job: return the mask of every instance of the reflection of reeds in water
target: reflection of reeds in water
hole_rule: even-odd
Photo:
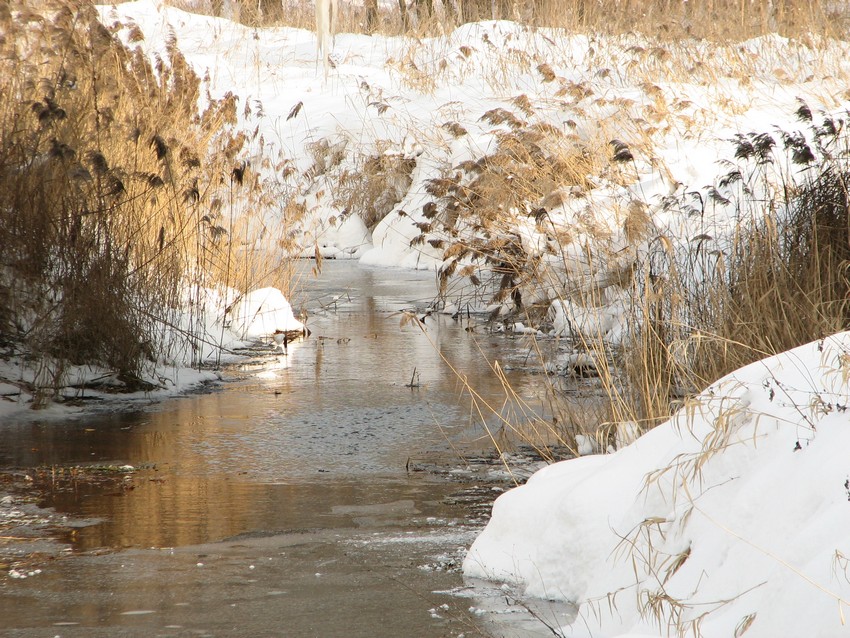
[[[281,279],[270,263],[264,267],[251,248],[257,235],[256,224],[243,216],[246,200],[261,201],[265,194],[259,175],[245,174],[236,194],[227,182],[241,149],[252,141],[230,131],[236,120],[236,96],[202,100],[204,85],[187,64],[172,38],[152,64],[135,44],[144,37],[134,24],[103,26],[91,4],[57,0],[0,6],[4,36],[0,42],[0,94],[0,233],[4,257],[0,274],[0,342],[16,344],[49,371],[41,376],[47,390],[60,384],[67,364],[98,363],[114,369],[129,387],[142,387],[142,369],[168,352],[168,324],[176,321],[174,312],[185,305],[186,286],[247,285],[259,279]],[[198,313],[203,300],[194,298],[191,312]],[[122,46],[115,34],[120,31],[131,46]],[[207,104],[199,113],[199,101]]]

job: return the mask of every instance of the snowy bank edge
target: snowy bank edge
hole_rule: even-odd
[[[528,596],[578,602],[578,620],[560,631],[569,636],[606,636],[635,632],[665,635],[688,628],[702,635],[737,635],[743,626],[749,636],[816,635],[833,636],[842,631],[842,607],[850,597],[850,584],[845,569],[850,543],[840,531],[850,525],[847,480],[850,463],[842,464],[841,451],[850,447],[847,419],[850,334],[846,331],[747,366],[720,380],[667,422],[614,454],[565,461],[540,470],[526,485],[506,493],[495,502],[491,522],[474,543],[464,563],[465,576],[508,582]],[[644,564],[632,562],[628,547],[649,558]],[[646,612],[655,602],[663,614],[660,621]]]
[[[72,418],[103,409],[118,409],[142,403],[155,403],[190,392],[222,380],[220,371],[190,364],[186,359],[161,360],[145,379],[158,389],[148,391],[126,392],[109,392],[80,388],[95,381],[103,382],[116,376],[115,372],[96,365],[74,365],[63,373],[65,384],[56,391],[66,401],[85,397],[92,402],[87,405],[67,405],[50,400],[42,409],[33,409],[34,394],[30,390],[38,383],[39,373],[36,364],[28,364],[19,356],[0,362],[0,422]],[[290,303],[278,288],[266,287],[238,296],[236,301],[229,301],[237,293],[233,289],[220,294],[210,290],[204,291],[209,303],[208,312],[200,318],[202,326],[199,334],[202,360],[228,364],[243,358],[235,349],[253,344],[274,341],[275,332],[291,335],[305,332],[305,325],[295,317]],[[178,320],[183,335],[190,334],[191,320],[187,311]],[[188,352],[191,348],[188,344],[182,349]]]

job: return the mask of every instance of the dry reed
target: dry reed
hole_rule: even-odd
[[[137,45],[144,38],[135,24],[104,26],[91,3],[71,0],[35,1],[0,5],[0,143],[0,243],[3,247],[0,268],[0,340],[42,371],[32,392],[47,399],[63,382],[64,369],[73,364],[100,364],[115,371],[128,389],[148,387],[152,365],[173,355],[191,335],[175,333],[176,314],[189,307],[198,319],[201,286],[253,284],[257,265],[249,265],[248,249],[257,232],[241,215],[246,199],[267,197],[263,183],[239,162],[240,150],[252,141],[234,132],[237,97],[207,98],[204,111],[197,111],[205,87],[179,52],[174,37],[168,40],[165,54],[150,61]],[[192,300],[185,298],[187,288],[196,291]]]
[[[361,3],[341,3],[338,32],[393,33],[407,32],[421,36],[448,32],[462,23],[493,19],[513,20],[533,26],[561,28],[572,32],[593,33],[612,35],[636,32],[655,35],[667,40],[704,39],[715,41],[739,41],[769,33],[777,33],[789,37],[799,37],[814,32],[841,38],[849,30],[850,14],[842,3],[825,0],[713,0],[706,2],[673,2],[666,0],[536,0],[532,2],[517,0],[463,0],[420,0],[400,4],[404,10],[368,1]],[[313,0],[229,0],[169,0],[169,4],[189,10],[233,17],[250,26],[289,26],[313,30],[315,22]]]

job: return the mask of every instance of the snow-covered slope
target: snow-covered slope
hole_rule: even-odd
[[[850,596],[850,501],[848,450],[850,446],[850,333],[843,333],[750,365],[717,382],[665,423],[614,454],[564,461],[541,470],[524,485],[498,498],[491,521],[471,549],[464,564],[465,574],[508,582],[529,596],[575,601],[580,605],[578,621],[563,631],[566,636],[612,636],[627,632],[667,635],[738,636],[749,625],[746,636],[845,636],[844,615]]]
[[[635,211],[648,214],[653,228],[683,242],[703,233],[722,233],[737,209],[739,190],[718,187],[718,180],[733,169],[736,134],[806,130],[795,115],[803,101],[814,115],[814,125],[827,116],[842,117],[848,98],[845,79],[850,71],[850,45],[836,41],[790,41],[775,35],[725,47],[704,42],[665,43],[634,34],[606,37],[530,28],[507,21],[467,24],[444,36],[424,39],[340,34],[335,39],[328,79],[317,65],[315,34],[291,28],[252,29],[231,21],[188,13],[144,0],[100,8],[105,24],[121,23],[126,38],[137,24],[145,40],[134,43],[154,55],[171,36],[215,97],[231,92],[240,97],[241,123],[250,139],[245,159],[277,184],[276,202],[265,211],[267,225],[285,224],[305,254],[360,258],[367,264],[427,268],[442,264],[445,244],[482,235],[473,222],[456,221],[442,236],[433,228],[436,246],[416,239],[433,221],[422,208],[436,202],[446,218],[452,216],[442,183],[458,201],[484,163],[501,180],[482,185],[474,195],[496,210],[501,224],[489,234],[515,234],[525,251],[544,260],[561,287],[598,273],[600,253],[611,258],[615,271],[629,261],[638,235]],[[552,228],[529,217],[539,207],[546,209]],[[543,152],[535,177],[524,172]],[[744,183],[760,171],[744,169]],[[800,168],[782,173],[794,179]]]

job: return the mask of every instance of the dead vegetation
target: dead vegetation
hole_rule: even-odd
[[[847,145],[846,136],[840,134],[845,122],[826,118],[823,123],[810,122],[808,134],[783,132],[755,134],[737,141],[736,155],[738,162],[718,183],[755,193],[764,184],[740,182],[737,176],[755,173],[754,166],[782,175],[784,165],[803,172],[804,178],[787,182],[766,205],[745,197],[738,211],[738,224],[731,237],[717,241],[707,234],[693,249],[690,258],[701,263],[697,271],[705,274],[704,281],[695,281],[692,273],[674,268],[670,284],[690,294],[679,296],[686,307],[678,311],[672,308],[662,316],[681,335],[680,322],[688,327],[687,340],[681,344],[668,339],[668,347],[693,371],[696,387],[703,386],[733,370],[765,356],[781,352],[847,328],[850,323],[850,278],[847,273],[850,262]]]
[[[500,322],[509,327],[515,320],[550,331],[546,311],[553,302],[563,304],[568,314],[571,369],[589,370],[598,379],[587,397],[564,396],[556,381],[549,380],[552,421],[539,418],[536,410],[524,405],[511,423],[504,422],[490,436],[499,450],[509,447],[503,436],[546,448],[552,441],[575,452],[616,448],[668,418],[684,402],[727,373],[759,359],[846,329],[850,296],[847,143],[844,120],[815,115],[802,103],[797,114],[804,124],[800,131],[741,134],[729,148],[734,160],[721,163],[724,172],[700,192],[678,190],[655,206],[693,220],[694,237],[684,244],[656,229],[647,205],[635,199],[618,214],[615,226],[600,224],[599,210],[581,208],[590,188],[581,175],[617,174],[618,167],[633,163],[639,151],[615,139],[603,154],[565,135],[532,126],[518,113],[496,108],[482,117],[498,129],[498,150],[426,183],[433,200],[425,204],[416,244],[427,243],[443,251],[440,288],[450,301],[477,300],[493,307]],[[616,343],[609,342],[605,311],[622,299],[624,333]],[[506,382],[506,398],[516,404],[515,393]],[[587,217],[564,214],[585,209]]]
[[[150,61],[136,44],[144,37],[134,24],[104,26],[93,6],[86,2],[52,0],[0,6],[0,92],[4,97],[0,110],[0,299],[0,343],[36,367],[37,405],[42,405],[62,382],[67,366],[90,362],[116,370],[128,389],[145,387],[144,372],[176,346],[169,339],[184,341],[188,335],[174,332],[178,310],[186,307],[185,291],[189,285],[237,285],[252,266],[236,251],[257,232],[241,220],[239,201],[269,197],[259,176],[238,158],[252,140],[233,132],[238,99],[234,94],[213,100],[170,38],[164,54]],[[120,43],[119,32],[131,45]]]
[[[670,2],[666,0],[634,0],[627,2],[616,0],[499,0],[495,2],[488,0],[411,0],[387,7],[372,0],[361,3],[340,3],[339,32],[390,33],[409,32],[419,35],[444,33],[463,23],[494,19],[514,20],[529,25],[614,35],[636,31],[657,34],[666,39],[692,38],[719,41],[737,41],[769,33],[792,37],[814,32],[840,37],[847,32],[850,16],[842,3],[825,0],[772,0],[714,0],[710,2]],[[281,2],[269,0],[169,0],[169,4],[192,11],[235,18],[250,26],[283,25],[313,30],[315,22],[313,1],[285,0]]]
[[[416,160],[401,153],[392,151],[389,143],[378,143],[375,153],[359,157],[353,170],[347,170],[340,176],[338,181],[340,192],[337,198],[337,205],[347,214],[357,214],[370,230],[396,207],[407,193],[412,184],[411,174],[416,166]]]
[[[443,263],[439,273],[440,293],[445,294],[450,281],[455,277],[464,277],[480,295],[487,291],[487,301],[492,304],[507,303],[518,312],[536,301],[534,297],[523,299],[524,292],[539,285],[546,279],[551,257],[558,257],[558,247],[569,241],[574,231],[564,225],[552,225],[547,210],[562,204],[565,198],[581,198],[590,188],[588,176],[599,172],[604,158],[597,149],[543,121],[530,123],[507,109],[497,108],[485,113],[480,119],[493,126],[497,144],[496,151],[477,159],[463,162],[441,176],[426,181],[425,190],[433,199],[424,204],[421,214],[425,221],[417,224],[420,234],[411,241],[411,245],[428,244],[442,251]],[[550,242],[537,253],[528,250],[516,228],[518,218],[524,218],[535,228],[544,229]],[[534,114],[530,102],[525,95],[518,97],[528,113]]]

